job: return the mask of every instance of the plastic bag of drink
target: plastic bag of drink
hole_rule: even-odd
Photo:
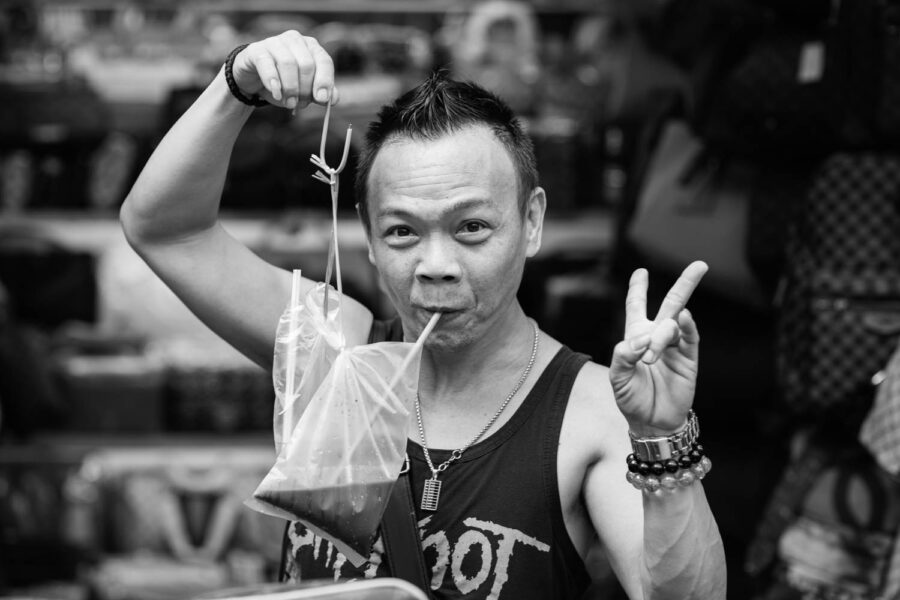
[[[362,565],[368,558],[380,522],[403,463],[410,422],[410,413],[417,391],[422,344],[440,317],[435,313],[415,343],[384,342],[347,348],[341,320],[342,283],[337,237],[338,176],[347,163],[351,130],[348,126],[343,158],[338,168],[330,168],[323,157],[331,103],[327,103],[320,154],[310,159],[320,170],[313,176],[331,187],[332,226],[325,280],[302,299],[300,270],[294,270],[290,306],[281,319],[277,333],[273,379],[277,398],[274,422],[277,460],[246,504],[263,513],[301,522],[319,536],[331,541],[356,566]],[[337,289],[329,287],[333,268]]]
[[[248,505],[264,513],[302,522],[315,533],[331,541],[357,567],[367,560],[392,489],[404,461],[411,411],[417,390],[422,343],[438,319],[436,315],[416,343],[385,342],[338,349],[333,363],[285,442],[276,463],[258,487]],[[326,344],[334,340],[323,335]]]

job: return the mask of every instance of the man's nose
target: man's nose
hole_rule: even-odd
[[[461,269],[450,244],[443,240],[424,240],[420,245],[421,253],[415,272],[416,278],[422,282],[454,282],[459,280],[461,276]]]

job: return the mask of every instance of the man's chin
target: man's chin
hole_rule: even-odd
[[[433,351],[450,351],[460,349],[466,346],[471,342],[472,330],[464,312],[459,311],[443,312],[434,328],[425,343],[425,347]],[[425,313],[416,317],[416,331],[421,332],[434,313]]]
[[[430,351],[441,353],[458,351],[463,349],[468,346],[471,342],[470,336],[465,329],[449,328],[442,329],[436,328],[429,336],[425,343],[425,348]]]

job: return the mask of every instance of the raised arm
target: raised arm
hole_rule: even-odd
[[[274,338],[278,320],[290,297],[291,274],[267,263],[227,233],[218,221],[219,206],[231,151],[238,135],[254,108],[239,101],[230,91],[221,69],[214,80],[164,137],[151,156],[124,203],[120,215],[126,238],[153,270],[206,325],[246,355],[265,368],[271,367]],[[291,31],[249,45],[234,58],[234,81],[245,98],[257,95],[281,109],[304,107],[313,102],[325,104],[334,85],[333,61],[314,39]],[[371,314],[361,305],[350,300],[344,303],[344,329],[351,344],[364,341],[371,324]],[[314,284],[305,279],[303,293]],[[271,106],[262,110],[280,110]]]
[[[646,443],[638,445],[644,463],[666,466],[667,457],[655,454],[683,442],[690,443],[692,435],[685,430],[693,401],[697,372],[699,337],[696,324],[684,305],[706,271],[705,263],[692,263],[670,291],[653,322],[646,318],[647,271],[639,270],[632,277],[626,302],[626,338],[616,346],[609,372],[612,395],[623,418],[616,417],[613,424],[603,428],[606,433],[599,458],[588,471],[584,484],[584,497],[591,519],[607,546],[613,566],[631,599],[725,600],[726,594],[726,570],[722,541],[699,478],[708,463],[699,460],[699,454],[677,451],[676,456],[686,455],[683,464],[669,463],[671,470],[641,475],[633,486],[626,482],[626,460],[633,448],[627,430]],[[685,431],[682,438],[667,437]]]

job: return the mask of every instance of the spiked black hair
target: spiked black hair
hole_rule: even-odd
[[[497,96],[474,83],[456,81],[449,78],[445,70],[434,71],[429,78],[391,103],[382,107],[375,120],[370,124],[358,162],[355,182],[360,216],[367,231],[370,227],[368,207],[368,178],[376,156],[387,140],[394,138],[407,138],[417,140],[433,140],[471,126],[483,125],[489,128],[510,154],[517,173],[519,204],[522,212],[532,191],[539,184],[533,145],[510,107]]]

